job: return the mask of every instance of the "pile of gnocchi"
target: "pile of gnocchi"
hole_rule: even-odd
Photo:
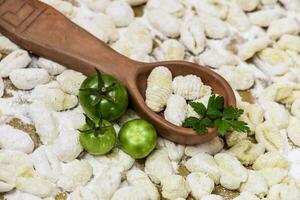
[[[225,78],[235,91],[238,107],[245,111],[241,117],[250,127],[251,133],[230,132],[223,138],[217,137],[205,144],[190,146],[176,144],[163,138],[159,138],[155,150],[144,160],[135,160],[118,148],[104,156],[93,156],[84,152],[80,144],[78,131],[85,122],[83,111],[78,102],[78,89],[86,76],[45,58],[33,56],[4,37],[0,37],[0,199],[13,200],[154,200],[162,199],[179,200],[300,200],[300,35],[300,0],[92,0],[41,0],[57,9],[74,22],[124,55],[140,61],[185,60],[197,63],[210,68]],[[126,114],[113,125],[116,130],[127,121],[139,117],[133,110],[128,110]],[[173,90],[167,89],[165,93],[170,94]]]
[[[153,69],[150,74],[147,80],[146,98],[145,102],[150,109],[155,112],[160,112],[164,110],[164,116],[166,120],[175,125],[181,126],[185,119],[192,116],[199,117],[197,113],[193,109],[187,102],[188,101],[200,102],[207,106],[209,98],[212,92],[211,87],[202,83],[201,78],[195,75],[177,76],[172,80],[172,75],[171,71],[167,68],[163,66],[160,66]]]

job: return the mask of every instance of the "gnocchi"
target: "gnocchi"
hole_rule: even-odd
[[[180,33],[180,39],[182,42],[186,47],[186,48],[194,54],[197,55],[203,51],[205,47],[206,43],[205,33],[204,26],[202,23],[200,18],[198,17],[194,17],[190,19],[189,19],[182,25]]]
[[[0,36],[0,53],[5,54],[9,54],[16,50],[20,49],[19,48],[17,45],[12,42],[7,38],[3,36]]]
[[[235,157],[229,154],[223,153],[219,153],[214,156],[214,158],[219,168],[220,172],[220,184],[224,187],[230,190],[234,190],[239,188],[242,183],[246,182],[248,175],[248,173],[246,169]]]
[[[211,194],[214,188],[214,181],[208,176],[206,174],[197,172],[198,173],[192,173],[188,175],[186,179],[191,189],[191,193],[194,198],[198,200],[200,200],[206,195],[207,195]]]
[[[55,119],[54,119],[50,109],[43,104],[38,102],[37,102],[30,104],[28,111],[29,111],[29,115],[34,123],[34,124],[36,131],[40,138],[42,143],[45,144],[51,144],[56,138],[59,134],[59,133]],[[39,117],[41,113],[43,113],[43,117]]]
[[[255,131],[255,137],[258,142],[259,143],[263,145],[268,151],[282,151],[284,146],[284,142],[279,130],[275,125],[268,121],[265,122],[258,125]]]
[[[180,21],[174,16],[168,13],[161,9],[152,9],[147,11],[147,17],[152,26],[164,35],[168,37],[174,38],[179,36],[180,34]]]
[[[28,66],[31,61],[31,59],[27,51],[19,49],[10,53],[10,54],[0,61],[0,76],[3,77],[8,77],[11,72],[15,69],[26,68],[24,67]]]
[[[296,20],[292,18],[287,17],[285,18],[279,19],[272,21],[272,22],[268,28],[267,33],[267,34],[271,39],[275,40],[281,37],[282,35],[287,34],[298,34],[300,30],[300,27]],[[286,24],[289,24],[289,26],[286,26]]]
[[[76,131],[68,131],[60,133],[56,140],[53,143],[53,148],[55,153],[61,161],[68,162],[72,161],[80,154],[83,149],[79,141],[79,133]]]
[[[239,90],[246,90],[252,87],[255,81],[254,78],[254,76],[251,71],[246,68],[242,66],[236,66],[238,67],[232,66],[223,66],[218,69],[215,71],[225,78],[234,89]],[[240,78],[243,77],[242,79]]]
[[[51,182],[55,183],[59,178],[62,172],[61,164],[59,160],[55,154],[54,155],[53,149],[49,146],[48,146],[43,145],[38,148],[32,153],[32,159],[34,167],[36,171],[39,176],[51,181]]]
[[[283,12],[282,14],[279,10],[273,9],[264,9],[266,10],[261,10],[250,13],[249,14],[249,18],[252,23],[259,26],[264,27],[268,27],[272,22],[272,21],[277,19],[283,16]]]
[[[115,24],[119,27],[126,26],[130,24],[133,21],[134,17],[134,13],[131,7],[130,6],[126,1],[116,0],[117,1],[113,1],[106,6],[105,13],[110,16],[111,16]]]
[[[300,110],[300,78],[299,17],[300,5],[298,0],[255,0],[251,1],[239,0],[226,1],[222,0],[48,0],[41,0],[57,9],[68,18],[123,55],[142,62],[152,62],[170,60],[184,60],[196,63],[213,69],[226,79],[232,87],[237,99],[237,107],[245,111],[239,119],[247,123],[251,131],[248,133],[228,132],[224,138],[216,137],[207,143],[196,145],[180,145],[159,137],[157,146],[150,156],[141,161],[136,161],[117,147],[106,155],[95,156],[82,152],[77,130],[85,124],[84,112],[78,103],[78,90],[85,76],[48,59],[33,55],[29,52],[23,50],[4,36],[0,36],[0,133],[0,182],[0,199],[17,200],[52,200],[59,198],[70,200],[157,200],[161,198],[180,200],[188,199],[215,200],[228,199],[224,192],[229,195],[229,199],[242,200],[256,200],[299,199],[300,187],[298,129]],[[156,72],[156,78],[150,82],[145,100],[161,114],[165,113],[180,124],[188,117],[193,116],[201,119],[188,102],[202,102],[206,107],[210,96],[214,92],[210,86],[203,84],[211,81],[198,77],[184,74],[173,80],[171,72],[162,66],[163,70]],[[113,125],[117,132],[125,121],[139,117],[135,112],[130,110]],[[182,106],[168,106],[174,95],[181,99],[183,111],[179,111]],[[189,90],[187,85],[193,85],[193,89]],[[173,87],[177,80],[179,85]]]
[[[239,51],[238,54],[239,56],[242,60],[246,60],[254,56],[255,53],[264,49],[270,44],[270,39],[266,37],[260,37],[262,38],[257,38],[249,41],[245,43],[241,46]]]
[[[127,172],[126,176],[128,181],[130,185],[143,187],[144,191],[148,194],[150,200],[157,200],[160,198],[159,195],[158,191],[154,184],[152,183],[148,177],[143,171],[139,170],[132,170],[128,172]]]
[[[78,160],[76,159],[73,161],[62,165],[62,174],[59,179],[57,183],[59,187],[63,188],[66,191],[74,191],[77,187],[82,186],[83,186],[88,182],[91,177],[92,173],[92,168],[88,162],[84,160]]]
[[[177,125],[177,126],[181,126],[186,117],[187,109],[187,104],[185,100],[182,96],[176,95],[171,95],[168,100],[167,103],[166,110],[165,108],[164,115],[165,119],[171,123]]]
[[[189,186],[183,177],[178,175],[169,175],[171,176],[167,176],[161,181],[162,189],[162,196],[165,198],[170,199],[183,198],[187,198],[188,195],[190,190]]]
[[[86,78],[82,73],[71,70],[66,70],[56,77],[56,79],[59,84],[61,89],[66,93],[73,95],[78,95],[80,87],[80,86],[82,83]]]
[[[155,49],[154,52],[154,56],[159,60],[184,60],[185,48],[181,43],[174,39],[167,39],[169,40],[165,40],[160,46],[160,47]]]
[[[31,68],[27,68],[23,69],[17,69],[12,71],[9,75],[9,77],[15,87],[22,90],[28,90],[32,89],[38,85],[47,83],[50,81],[50,77],[48,73],[45,69]]]
[[[295,145],[300,146],[300,120],[298,118],[292,117],[290,120],[289,124],[287,128],[288,136],[289,138]]]
[[[167,152],[164,150],[156,150],[148,157],[147,158],[145,164],[145,171],[154,183],[159,183],[167,176],[174,174],[174,171],[172,167],[171,161],[169,160]],[[160,163],[160,165],[157,165],[157,163]]]
[[[57,75],[62,73],[66,68],[64,66],[50,60],[40,57],[41,58],[38,58],[37,62],[37,66],[41,68],[46,70],[50,75]]]
[[[268,191],[268,187],[267,183],[265,179],[260,172],[259,172],[252,170],[248,170],[248,178],[246,182],[241,185],[240,191],[243,192],[249,192],[258,196],[261,198],[267,195]]]
[[[235,2],[231,2],[229,8],[227,19],[227,22],[237,29],[242,32],[249,30],[252,25],[248,17],[240,7]]]
[[[198,154],[194,156],[185,163],[186,168],[191,172],[199,172],[207,174],[210,178],[212,178],[216,185],[220,183],[220,171],[218,166],[216,162],[212,156],[208,154],[204,153],[198,153]]]
[[[9,125],[0,125],[0,148],[5,149],[20,151],[26,153],[30,153],[32,152],[34,148],[34,144],[32,140],[29,135],[25,132],[18,129],[16,129]]]
[[[194,75],[188,75],[186,76],[176,76],[173,80],[172,85],[173,93],[174,93],[183,97],[187,100],[193,100],[198,99],[202,97],[201,90],[203,84],[200,78]]]
[[[4,79],[0,78],[0,98],[3,96],[5,87],[4,84],[3,80]]]
[[[265,147],[261,144],[254,144],[247,140],[242,140],[236,144],[228,150],[228,153],[234,155],[244,166],[252,165],[255,160],[262,154],[265,152]]]
[[[159,112],[163,110],[167,103],[168,98],[171,96],[172,92],[172,75],[169,69],[161,66],[162,67],[157,67],[153,69],[149,76],[147,80],[146,99],[146,103],[148,107],[152,110],[156,112]]]

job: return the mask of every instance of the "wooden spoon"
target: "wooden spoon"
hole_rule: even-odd
[[[0,29],[1,33],[23,48],[28,50],[39,56],[41,56],[65,65],[72,69],[79,71],[87,75],[95,73],[95,67],[104,72],[112,74],[118,78],[127,88],[131,98],[132,107],[144,118],[151,122],[155,127],[160,135],[172,141],[182,144],[197,144],[206,142],[217,136],[216,129],[209,129],[208,133],[200,136],[192,129],[179,127],[168,122],[161,115],[150,110],[145,103],[145,92],[147,84],[147,78],[152,69],[158,66],[165,66],[169,68],[174,76],[192,74],[199,76],[205,84],[210,85],[214,92],[224,96],[225,104],[235,106],[236,102],[235,96],[229,84],[219,75],[207,68],[196,64],[182,61],[176,61],[149,63],[145,63],[132,60],[120,54],[113,50],[107,45],[89,33],[73,23],[60,13],[51,7],[36,0],[0,0]]]

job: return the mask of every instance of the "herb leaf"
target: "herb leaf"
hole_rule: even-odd
[[[241,109],[235,108],[231,106],[227,107],[226,107],[223,112],[223,119],[237,119],[242,115],[244,111]]]
[[[207,109],[207,115],[212,119],[216,119],[222,116],[222,111],[224,107],[224,98],[222,96],[212,95],[209,99]]]
[[[235,130],[241,132],[249,132],[250,130],[246,123],[237,119],[245,112],[241,109],[235,108],[231,106],[224,107],[224,97],[215,95],[212,95],[209,99],[207,108],[201,103],[194,102],[190,102],[189,105],[193,108],[196,113],[200,115],[200,118],[194,117],[190,117],[185,120],[183,124],[183,127],[193,128],[199,135],[203,134],[208,132],[208,128],[216,127],[218,131],[221,136],[223,136],[229,131]]]
[[[201,116],[204,116],[206,113],[206,108],[203,103],[195,102],[189,102],[189,105],[193,108],[195,112]]]
[[[190,128],[195,128],[198,126],[196,125],[200,123],[200,120],[198,118],[194,117],[189,117],[188,119],[187,117],[183,123],[183,127]]]

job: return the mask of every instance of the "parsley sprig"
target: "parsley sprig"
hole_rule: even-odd
[[[249,132],[250,130],[246,123],[237,119],[245,112],[241,109],[235,108],[231,106],[224,107],[224,97],[215,95],[212,95],[209,99],[207,109],[204,104],[197,102],[189,102],[189,104],[200,117],[199,118],[195,117],[189,117],[184,121],[183,126],[189,128],[193,128],[199,135],[204,134],[208,132],[208,128],[216,127],[218,131],[221,136],[224,136],[227,131],[235,130],[241,132]]]

